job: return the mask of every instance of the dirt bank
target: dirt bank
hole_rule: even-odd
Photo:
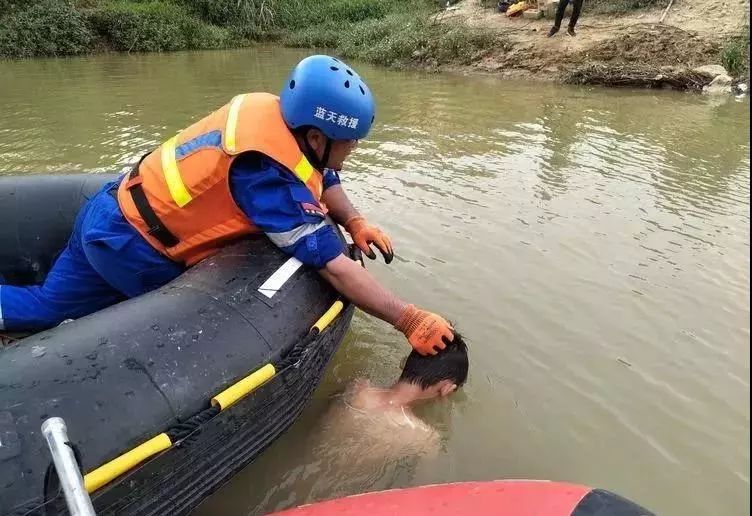
[[[620,16],[590,15],[587,11],[587,4],[578,24],[576,37],[568,36],[563,29],[553,38],[546,37],[553,21],[545,19],[508,18],[494,10],[481,7],[476,0],[463,0],[452,9],[439,15],[439,20],[458,22],[468,26],[497,32],[508,43],[502,48],[490,50],[468,68],[475,71],[499,74],[505,76],[581,82],[604,83],[596,80],[610,77],[641,78],[646,86],[676,85],[662,82],[663,78],[686,76],[687,90],[701,85],[691,73],[693,67],[710,64],[720,64],[724,45],[743,34],[749,18],[749,0],[675,0],[663,23],[659,23],[663,9],[647,9]]]

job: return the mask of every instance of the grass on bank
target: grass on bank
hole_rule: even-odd
[[[232,44],[233,36],[229,29],[208,23],[192,15],[179,5],[171,3],[158,1],[145,3],[134,3],[114,2],[102,5],[87,12],[87,19],[92,29],[106,47],[116,51],[137,52],[172,51],[176,50],[221,48]]]
[[[244,46],[256,41],[277,41],[288,46],[329,48],[343,56],[385,65],[466,63],[501,43],[494,34],[436,22],[434,17],[446,3],[440,0],[89,0],[0,0],[0,57],[13,58],[22,57],[73,55],[105,50],[133,52],[166,51]]]
[[[295,0],[296,10],[282,10],[277,25],[281,31],[279,39],[286,46],[333,48],[344,57],[362,60],[381,65],[400,66],[413,63],[428,64],[468,64],[481,55],[504,44],[499,36],[489,31],[476,30],[463,26],[438,22],[434,15],[444,7],[446,1],[436,0],[322,0],[317,3]]]
[[[721,50],[721,63],[731,76],[749,79],[749,63],[750,55],[749,51],[750,45],[750,29],[747,25],[739,35],[729,39]]]
[[[316,47],[335,48],[342,57],[358,59],[380,65],[395,66],[403,66],[413,63],[433,65],[452,63],[461,64],[468,64],[491,49],[504,45],[497,36],[488,32],[471,30],[466,27],[438,24],[427,19],[417,18],[406,19],[401,15],[392,14],[380,19],[373,19],[345,25],[329,22],[315,28],[308,28],[286,34],[280,39],[285,45],[295,47]]]
[[[73,55],[87,52],[94,43],[95,35],[82,12],[75,9],[71,4],[50,0],[34,3],[28,2],[14,3],[0,0],[0,12],[7,13],[0,18],[0,57],[31,57],[45,55]]]

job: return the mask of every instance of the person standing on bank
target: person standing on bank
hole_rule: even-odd
[[[394,256],[391,240],[382,230],[368,223],[350,202],[340,182],[339,173],[347,157],[367,135],[375,119],[375,102],[367,85],[350,66],[331,56],[318,55],[305,58],[293,69],[278,96],[267,93],[244,93],[174,136],[142,158],[130,173],[107,185],[81,208],[68,244],[54,264],[43,285],[27,286],[0,285],[0,330],[35,331],[90,314],[122,300],[143,294],[170,282],[188,268],[242,236],[263,233],[284,252],[315,268],[335,289],[361,309],[393,325],[404,334],[413,348],[421,354],[435,354],[453,340],[452,326],[440,315],[414,307],[385,288],[365,269],[346,255],[346,250],[327,217],[344,226],[357,246],[371,259],[377,257],[369,245],[374,244],[389,264]]]
[[[556,11],[554,24],[548,33],[548,37],[553,37],[560,29],[567,5],[570,3],[570,0],[559,0],[558,6]],[[572,37],[576,36],[575,27],[581,12],[583,0],[571,0],[573,7],[572,13],[570,17],[567,33]]]

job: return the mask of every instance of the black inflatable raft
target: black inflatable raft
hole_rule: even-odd
[[[238,243],[199,264],[160,290],[116,305],[92,315],[22,339],[0,350],[0,514],[54,514],[67,512],[53,474],[45,486],[45,474],[52,460],[39,428],[45,419],[57,415],[65,420],[98,514],[137,515],[185,514],[224,481],[251,461],[295,420],[322,377],[325,366],[343,338],[352,316],[352,308],[338,302],[337,295],[316,273],[287,258],[263,237]],[[6,283],[19,284],[40,282],[69,235],[75,215],[83,201],[114,176],[98,175],[0,177],[0,271]]]

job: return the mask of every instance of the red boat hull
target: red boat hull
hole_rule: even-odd
[[[451,483],[369,493],[316,503],[277,513],[276,516],[363,516],[393,516],[397,514],[435,516],[588,516],[651,516],[651,512],[611,492],[573,484],[543,481],[515,480],[503,481]]]

